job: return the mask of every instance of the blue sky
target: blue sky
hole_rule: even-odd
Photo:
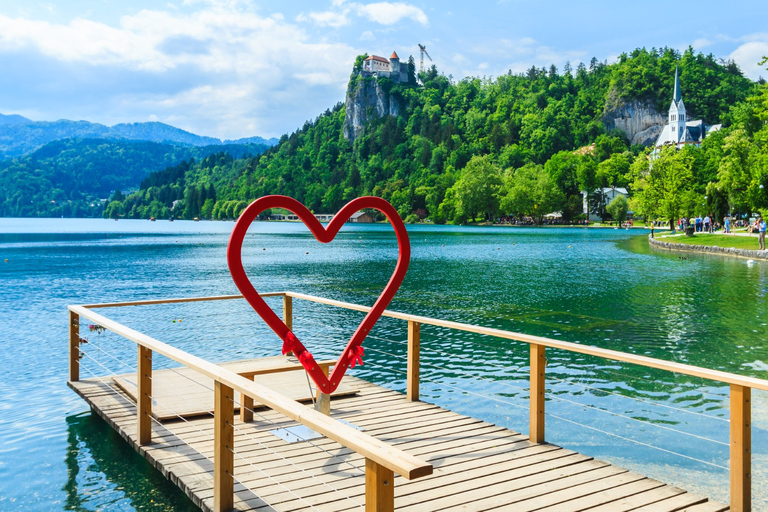
[[[256,135],[270,137],[293,131],[342,99],[355,56],[364,52],[388,57],[394,49],[404,61],[411,54],[418,60],[418,42],[425,45],[439,70],[458,79],[468,76],[497,76],[508,71],[521,72],[529,68],[589,61],[593,57],[611,62],[620,54],[642,46],[688,48],[736,61],[751,79],[768,73],[756,64],[768,51],[768,9],[764,1],[747,0],[729,4],[707,0],[650,4],[616,1],[579,2],[526,0],[414,2],[322,1],[174,0],[169,1],[69,0],[0,0],[0,114],[21,114],[34,120],[81,119],[110,125],[122,122],[162,121],[199,134],[231,139]]]

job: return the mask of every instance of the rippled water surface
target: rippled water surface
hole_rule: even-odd
[[[0,364],[0,510],[186,510],[191,503],[137,455],[67,387],[67,305],[171,297],[237,294],[226,265],[226,247],[232,222],[168,222],[43,219],[0,219],[0,329],[3,345]],[[577,342],[763,378],[768,377],[767,309],[768,265],[744,260],[649,251],[643,232],[607,229],[553,228],[481,228],[410,226],[412,257],[409,273],[389,309]],[[708,381],[549,349],[547,353],[547,440],[719,499],[728,500],[728,387]],[[256,223],[246,239],[243,262],[258,291],[289,290],[371,305],[388,279],[398,252],[389,226],[346,226],[331,245],[318,245],[300,223]],[[523,344],[426,326],[422,330],[422,398],[527,434],[528,350]],[[278,354],[281,344],[243,300],[109,309],[102,313],[192,353],[217,361]],[[335,357],[363,316],[356,313],[295,300],[295,331],[317,357]],[[405,324],[383,318],[366,342],[365,364],[353,374],[400,391],[404,389]],[[89,333],[81,376],[127,373],[135,368],[136,347],[110,334]],[[764,394],[756,392],[753,400],[754,488],[757,509],[768,508],[765,494],[768,404]],[[171,366],[160,358],[156,367]],[[278,311],[279,299],[269,302]]]

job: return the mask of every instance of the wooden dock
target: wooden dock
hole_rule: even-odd
[[[169,299],[69,307],[69,385],[127,441],[203,509],[224,512],[230,510],[306,510],[339,511],[365,508],[366,512],[463,510],[568,511],[631,511],[750,512],[752,508],[752,389],[768,391],[768,380],[531,335],[390,311],[382,315],[407,323],[407,375],[405,395],[347,375],[333,396],[317,392],[315,407],[306,403],[313,395],[302,366],[295,360],[263,359],[214,364],[130,328],[95,311],[101,308],[144,306],[207,301],[242,300],[242,295]],[[728,506],[545,442],[546,352],[549,348],[701,378],[730,385],[730,502]],[[529,435],[525,435],[419,401],[421,329],[423,325],[526,343],[530,351]],[[82,317],[136,345],[135,374],[81,376],[81,360],[91,351],[79,330]],[[294,299],[362,312],[370,311],[369,307],[287,291],[264,293],[261,297],[282,297],[284,323],[292,329]],[[174,360],[180,368],[153,370],[153,353]],[[295,443],[296,436],[306,437],[307,428],[319,437]],[[333,362],[321,361],[319,365],[326,376]],[[293,438],[284,431],[296,427]]]
[[[331,417],[347,421],[372,436],[433,464],[434,474],[411,481],[395,476],[395,510],[418,511],[460,510],[464,511],[507,510],[518,512],[538,510],[564,511],[669,511],[712,512],[728,510],[728,506],[712,502],[663,483],[552,444],[534,444],[524,435],[423,402],[409,401],[405,395],[347,376],[343,382],[357,394],[332,398]],[[311,441],[288,443],[269,431],[299,424],[272,410],[257,409],[254,421],[244,423],[235,417],[234,504],[235,510],[276,511],[314,510],[331,511],[353,510],[365,506],[365,457],[325,437]],[[141,445],[137,438],[137,408],[134,400],[111,378],[91,378],[68,383],[86,402],[159,470],[183,490],[203,510],[214,510],[214,417],[210,414],[196,414],[186,418],[153,421],[151,443]],[[186,396],[177,397],[178,404],[212,399],[212,392],[205,399],[196,389],[189,389]],[[208,407],[201,403],[195,410],[202,411]],[[292,372],[298,378],[304,378],[303,372]]]

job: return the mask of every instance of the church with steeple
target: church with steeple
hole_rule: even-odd
[[[658,136],[653,154],[657,154],[664,146],[673,146],[680,149],[689,144],[700,146],[704,138],[710,133],[719,130],[722,125],[707,125],[701,120],[689,120],[682,97],[679,76],[679,71],[676,67],[673,97],[668,113],[668,123]]]

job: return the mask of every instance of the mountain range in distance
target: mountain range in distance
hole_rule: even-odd
[[[277,144],[278,138],[265,139],[259,136],[223,141],[217,138],[202,136],[159,122],[122,123],[109,127],[102,124],[83,121],[60,120],[51,122],[45,121],[34,121],[19,115],[5,115],[0,113],[0,159],[22,156],[30,153],[50,142],[63,139],[74,138],[124,139],[157,142],[188,146],[207,146],[233,144],[261,144],[271,146]]]

